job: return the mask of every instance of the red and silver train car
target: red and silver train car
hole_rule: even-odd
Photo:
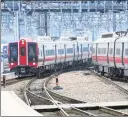
[[[38,63],[38,50],[37,43],[35,42],[30,41],[32,40],[26,39],[21,39],[21,40],[17,42],[9,43],[8,48],[8,55],[9,65],[10,71],[14,71],[17,75],[20,74],[28,74],[32,66],[33,67],[37,67]]]
[[[34,41],[29,42],[23,39],[22,38],[19,42],[11,43],[9,45],[9,58],[10,70],[15,70],[16,74],[22,74],[20,73],[28,74],[31,72],[35,73],[36,72],[40,73],[45,71],[46,70],[52,70],[56,68],[60,69],[61,68],[66,67],[71,65],[80,64],[84,62],[86,62],[91,59],[91,56],[92,42],[88,40],[84,37],[73,38],[65,37],[61,37],[60,40],[54,41],[50,39],[52,38],[45,36],[41,37],[37,37],[39,38],[34,42]],[[15,50],[15,51],[13,50],[14,48]]]
[[[58,66],[56,67],[60,68],[72,65],[72,64],[76,64],[86,62],[91,59],[91,55],[92,43],[91,41],[87,40],[87,38],[83,37],[84,38],[76,37],[78,38],[71,37],[73,38],[65,37],[60,37],[60,40],[54,41],[52,41],[50,37],[46,39],[45,39],[46,37],[41,38],[38,40],[37,41],[39,48],[39,62],[38,66],[45,67],[45,69],[54,69],[54,66]]]
[[[121,32],[115,32],[111,33],[103,34],[101,38],[97,40],[93,43],[93,47],[92,60],[95,65],[96,69],[104,75],[104,73],[109,73],[111,75],[123,77],[128,77],[128,36],[127,32],[123,31]]]

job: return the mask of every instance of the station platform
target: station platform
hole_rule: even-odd
[[[12,91],[1,91],[1,116],[41,116],[43,115],[34,110],[30,107],[24,102]]]

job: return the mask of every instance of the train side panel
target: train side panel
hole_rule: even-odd
[[[60,63],[61,61],[61,44],[57,42],[56,45],[56,64]]]
[[[109,63],[109,67],[114,67],[114,42],[109,42],[109,52],[108,56],[109,60],[108,59]]]
[[[93,45],[92,54],[92,62],[95,64],[97,64],[97,49],[96,45],[98,44],[94,43]]]
[[[122,46],[123,46],[121,42],[116,42],[115,47],[115,57],[114,55],[115,63],[116,67],[121,68],[123,68],[123,60],[122,51],[123,53]]]
[[[45,50],[45,56],[44,61],[44,65],[51,65],[56,64],[56,54],[55,45],[57,44],[53,43],[46,43],[44,44]]]
[[[98,44],[97,48],[98,46],[97,51],[98,49],[97,54],[97,60],[99,65],[103,65],[104,66],[108,65],[107,58],[107,53],[108,47],[107,43],[98,43]]]
[[[124,59],[123,57],[124,61],[124,65],[125,69],[128,69],[128,42],[127,42],[125,43],[124,44]]]
[[[127,42],[125,43],[124,44],[124,59],[123,57],[124,65],[124,75],[127,76],[128,76],[128,42]],[[127,41],[128,41],[128,40],[127,39]]]
[[[42,43],[38,43],[38,53],[39,51],[38,60],[38,66],[43,66],[44,64],[44,60],[45,54],[44,50],[45,52],[44,48],[44,44]]]
[[[66,62],[73,61],[74,55],[73,44],[68,42],[66,42],[65,44],[66,48],[65,46],[66,52]]]

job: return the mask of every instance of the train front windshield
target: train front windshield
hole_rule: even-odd
[[[9,62],[17,62],[18,58],[18,44],[16,43],[10,43],[9,46],[10,54],[9,58]]]
[[[30,62],[37,61],[36,50],[36,43],[28,43],[28,61]]]

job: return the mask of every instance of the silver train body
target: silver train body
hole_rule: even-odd
[[[37,38],[36,42],[38,45],[39,50],[38,57],[38,68],[42,69],[49,70],[55,69],[55,67],[60,68],[72,65],[86,63],[91,60],[92,54],[92,41],[89,41],[87,37],[76,37],[78,38],[61,37],[59,40],[55,41],[51,40],[51,39],[52,38],[43,36],[44,37],[38,37],[38,40]]]
[[[95,66],[95,69],[102,73],[104,76],[104,73],[108,73],[113,76],[120,76],[120,78],[128,78],[128,33],[124,31],[120,32],[115,32],[111,33],[103,34],[100,39],[99,39],[94,42],[93,43],[92,60]]]

